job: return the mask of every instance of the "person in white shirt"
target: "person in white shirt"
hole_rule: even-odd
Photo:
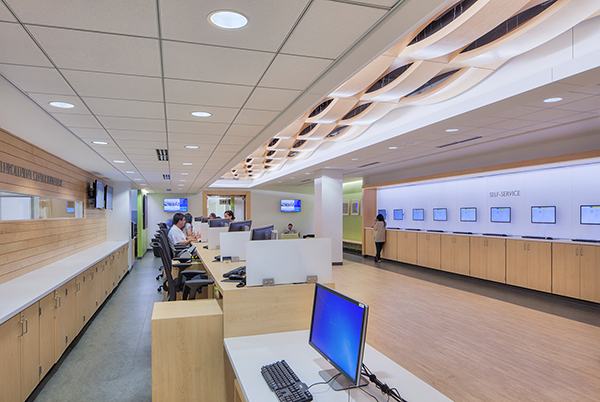
[[[173,224],[168,234],[168,239],[171,246],[178,244],[185,245],[189,245],[192,240],[187,238],[185,234],[182,229],[185,227],[186,221],[183,214],[179,213],[175,213],[173,219]]]

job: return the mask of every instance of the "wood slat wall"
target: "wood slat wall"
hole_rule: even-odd
[[[97,178],[91,174],[1,129],[0,130],[0,161],[55,177],[63,180],[62,187],[47,184],[6,174],[0,172],[0,191],[5,191],[83,201],[84,207],[84,218],[58,219],[18,221],[0,221],[0,283],[3,283],[98,244],[106,241],[106,211],[90,208],[88,201],[87,190],[90,184]]]

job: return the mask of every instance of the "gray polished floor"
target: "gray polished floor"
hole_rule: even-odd
[[[159,260],[153,256],[152,252],[147,252],[142,260],[138,260],[119,286],[77,338],[28,399],[28,402],[65,401],[79,401],[97,402],[120,401],[151,402],[151,316],[154,303],[162,300],[162,295],[155,291],[160,283],[155,279],[158,274]]]

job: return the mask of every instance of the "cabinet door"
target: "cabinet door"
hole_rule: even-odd
[[[470,238],[466,236],[454,236],[455,240],[454,242],[455,250],[455,270],[454,272],[465,275],[469,275],[470,271]]]
[[[580,297],[585,300],[600,303],[600,246],[580,246]]]
[[[85,275],[81,274],[76,277],[75,282],[75,289],[74,293],[76,302],[75,301],[76,319],[76,334],[78,334],[81,330],[85,324],[85,319],[89,303],[87,295],[85,291],[86,290],[85,283]]]
[[[578,298],[580,297],[580,270],[579,247],[578,245],[558,243],[552,243],[552,292],[560,295]]]
[[[551,292],[552,280],[552,258],[551,243],[547,242],[542,242],[534,241],[532,242],[527,242],[528,265],[527,270],[527,287],[531,289],[547,292]]]
[[[371,256],[375,256],[376,253],[374,239],[374,230],[372,229],[364,229],[365,238],[365,242],[364,255]]]
[[[44,377],[57,360],[55,355],[56,349],[55,315],[55,311],[58,305],[58,299],[57,295],[58,291],[55,291],[43,298],[39,301],[40,305],[40,328],[39,332],[40,342],[40,365],[41,367],[40,380]]]
[[[506,283],[506,243],[504,239],[497,239],[488,239],[487,243],[487,270],[486,279],[502,283]]]
[[[506,283],[513,285],[524,287],[528,287],[528,262],[527,241],[517,240],[507,240],[506,244]]]
[[[429,235],[426,233],[417,233],[417,263],[418,265],[427,267],[429,263]]]
[[[104,303],[111,291],[111,282],[110,271],[107,260],[104,260],[100,265],[100,270],[99,274],[101,278],[101,302]]]
[[[90,269],[90,288],[91,292],[90,299],[90,316],[88,319],[92,316],[99,307],[101,303],[101,294],[102,288],[101,275],[99,267],[99,263]]]
[[[24,333],[20,338],[21,368],[20,388],[21,392],[21,400],[25,401],[40,381],[40,352],[39,303],[36,302],[21,313],[21,320],[25,328]]]
[[[404,233],[404,249],[405,255],[404,253],[405,262],[407,263],[417,265],[417,233],[409,232]]]
[[[386,231],[386,241],[383,247],[382,254],[382,258],[397,261],[397,239],[398,231]]]
[[[77,315],[77,296],[76,292],[78,284],[77,285],[78,278],[74,278],[64,285],[65,292],[61,294],[62,300],[59,300],[60,306],[62,310],[61,314],[64,314],[67,330],[66,335],[66,343],[65,348],[69,346],[72,341],[77,335],[79,333]]]
[[[441,263],[441,234],[429,234],[428,237],[429,248],[428,263],[428,267],[436,269],[440,269]]]
[[[0,325],[0,380],[1,400],[7,402],[21,402],[20,389],[19,385],[21,372],[20,368],[21,364],[20,351],[20,338],[22,330],[21,319],[21,315],[19,313]]]
[[[456,260],[455,256],[456,251],[455,242],[456,236],[446,235],[441,235],[441,262],[440,269],[449,272],[456,272]]]
[[[471,276],[484,279],[487,277],[487,241],[490,239],[479,237],[471,237],[471,242],[469,254],[470,258],[469,260],[470,274]]]
[[[69,317],[69,308],[68,299],[69,287],[72,281],[64,285],[54,292],[55,300],[54,312],[55,318],[55,362],[59,360],[69,343],[69,332],[75,333],[74,332],[75,317],[71,310],[71,314]]]

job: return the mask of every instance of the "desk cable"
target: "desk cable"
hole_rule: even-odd
[[[324,382],[320,382],[314,383],[306,388],[309,389],[316,385],[321,385],[328,384],[337,378],[337,377],[342,374],[340,372],[329,379],[328,381]]]
[[[362,370],[361,374],[367,377],[377,388],[381,390],[382,393],[388,396],[388,400],[390,397],[394,400],[400,402],[408,402],[404,399],[403,399],[399,392],[396,388],[391,388],[386,384],[377,379],[376,375],[375,375],[369,370],[365,364],[362,364]]]

